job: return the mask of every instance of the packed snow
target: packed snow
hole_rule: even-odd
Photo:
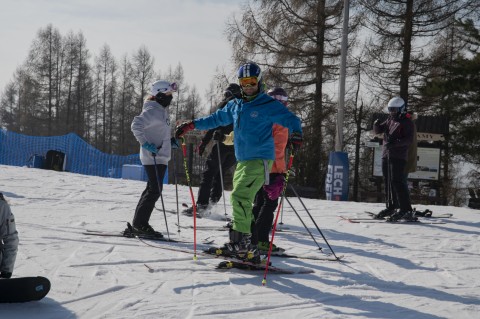
[[[62,318],[347,318],[480,318],[480,211],[467,208],[415,205],[418,210],[431,209],[435,214],[453,213],[453,218],[437,219],[445,224],[422,224],[350,223],[338,217],[365,217],[364,211],[380,211],[383,207],[381,203],[339,202],[307,199],[303,201],[336,255],[344,256],[341,262],[272,257],[273,265],[287,269],[303,267],[313,269],[315,273],[291,275],[268,273],[266,285],[262,285],[263,271],[229,270],[214,269],[221,259],[199,255],[197,261],[193,258],[193,230],[176,226],[178,218],[182,226],[193,225],[193,218],[166,212],[170,237],[189,242],[183,244],[152,242],[145,243],[133,238],[103,237],[82,234],[87,230],[122,231],[132,218],[139,197],[145,186],[144,182],[128,180],[103,178],[30,168],[0,165],[0,191],[4,193],[16,218],[20,239],[14,277],[41,276],[49,278],[52,285],[50,293],[40,301],[18,304],[0,304],[0,318],[16,319],[23,318],[49,319]],[[279,221],[284,231],[276,234],[274,243],[286,249],[287,253],[305,256],[324,256],[287,202]],[[230,215],[229,192],[227,192],[226,210],[222,199],[209,218],[197,219],[197,250],[207,247],[205,241],[214,239],[214,244],[221,245],[227,240],[227,232],[199,229],[205,226],[223,226],[225,211]],[[330,253],[327,245],[297,198],[289,199],[325,253]],[[167,210],[177,210],[175,185],[165,185],[163,197]],[[166,235],[165,218],[159,201],[151,219],[152,226]],[[188,186],[178,185],[179,202],[191,203]],[[192,251],[188,253],[167,250],[160,247],[181,247]]]

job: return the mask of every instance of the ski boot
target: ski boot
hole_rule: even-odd
[[[201,204],[197,204],[196,210],[197,214],[196,217],[199,218],[205,217],[209,215],[210,215],[211,212],[209,208],[209,205]],[[192,217],[193,215],[193,206],[190,207],[182,211],[182,214],[187,216]]]
[[[135,236],[147,238],[162,238],[164,237],[162,233],[155,231],[152,226],[148,224],[141,226],[133,226],[129,223],[127,223],[127,227],[124,232],[123,235],[127,237],[135,237]]]
[[[267,254],[269,250],[270,246],[270,242],[264,242],[260,241],[257,246],[261,254]],[[282,248],[277,246],[274,244],[272,244],[272,255],[279,255],[285,252],[285,249]]]
[[[261,262],[260,253],[256,246],[251,244],[251,234],[247,233],[242,233],[231,229],[229,233],[230,241],[224,244],[224,246],[218,248],[212,247],[205,252],[212,254],[236,258],[244,261],[248,261],[257,264]]]
[[[386,219],[384,218],[390,216],[395,213],[395,210],[391,208],[387,208],[381,211],[373,217],[375,218],[373,219]]]

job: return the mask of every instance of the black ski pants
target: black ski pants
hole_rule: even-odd
[[[406,160],[394,158],[382,158],[382,170],[384,178],[385,194],[386,198],[387,208],[392,209],[399,208],[403,212],[412,211],[408,185],[406,180],[404,171],[405,171]]]
[[[268,196],[267,192],[262,187],[257,193],[255,199],[253,208],[254,222],[252,225],[252,244],[256,245],[259,242],[270,242],[269,235],[271,230],[275,212],[276,207],[277,208],[279,199],[271,200]]]
[[[148,225],[151,215],[156,203],[159,198],[163,188],[163,180],[167,167],[166,165],[160,164],[156,164],[157,170],[154,165],[143,165],[146,172],[148,179],[146,187],[141,196],[136,208],[135,213],[132,224],[135,227],[140,227]],[[156,170],[158,173],[158,177],[156,174]]]
[[[231,146],[226,146],[220,143],[220,163],[219,160],[217,146],[215,143],[206,161],[206,168],[202,175],[198,193],[197,205],[208,205],[210,201],[214,203],[218,202],[221,198],[223,189],[222,188],[220,172],[220,166],[221,164],[223,174],[222,178],[224,178],[226,171],[236,164],[236,158],[234,152],[234,148]]]

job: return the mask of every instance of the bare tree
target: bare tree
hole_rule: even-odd
[[[232,20],[228,25],[227,33],[234,52],[234,58],[237,63],[250,59],[262,66],[265,71],[265,77],[269,85],[284,87],[290,95],[289,104],[303,120],[305,141],[303,150],[298,154],[296,181],[302,184],[315,187],[323,191],[328,153],[333,147],[332,139],[330,134],[335,132],[335,124],[332,97],[324,88],[337,79],[341,32],[340,24],[342,17],[343,1],[310,0],[306,1],[294,0],[262,0],[260,1],[250,1],[244,6],[241,18]]]
[[[137,110],[141,111],[143,104],[143,100],[147,94],[148,86],[153,80],[154,74],[154,59],[146,47],[142,45],[138,50],[133,56],[132,61],[133,74],[134,84],[136,89],[137,97]]]

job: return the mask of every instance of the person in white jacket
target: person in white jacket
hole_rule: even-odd
[[[15,219],[8,204],[5,200],[2,193],[0,193],[0,278],[10,278],[12,275],[17,254],[19,241],[18,234],[15,224]]]
[[[146,187],[141,196],[136,208],[134,217],[132,223],[132,227],[125,230],[125,235],[131,235],[132,231],[136,235],[145,235],[159,237],[164,237],[161,233],[155,231],[149,223],[150,216],[162,191],[162,183],[167,166],[168,161],[170,160],[172,147],[179,147],[175,139],[171,137],[171,129],[168,108],[173,98],[172,94],[177,90],[177,84],[162,80],[158,80],[151,85],[150,94],[145,100],[141,114],[135,117],[132,122],[131,129],[135,137],[140,144],[140,160],[145,169],[148,179]]]

